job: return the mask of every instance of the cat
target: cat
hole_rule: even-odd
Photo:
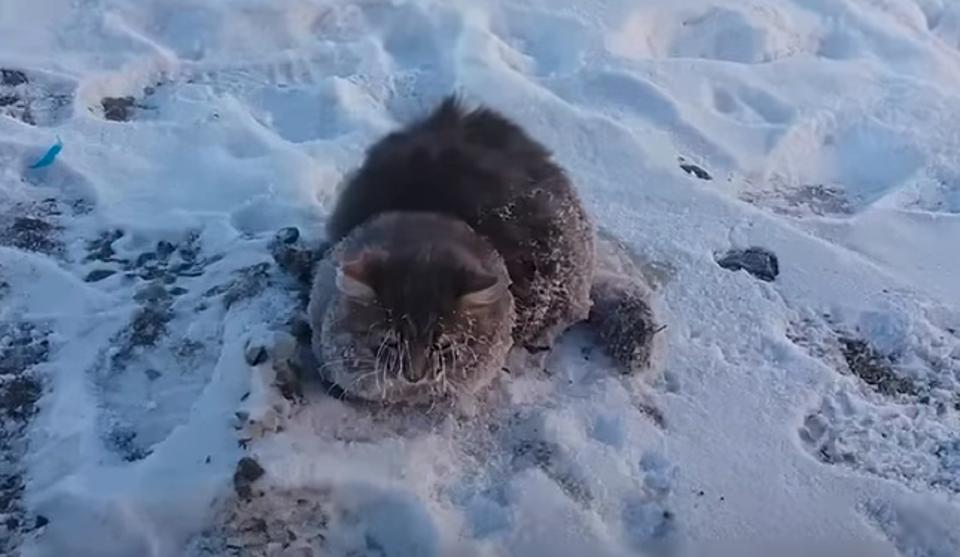
[[[487,107],[467,109],[458,98],[450,96],[424,118],[382,138],[369,149],[361,166],[346,180],[327,224],[327,239],[333,246],[316,267],[308,307],[312,344],[323,377],[353,397],[388,402],[422,402],[449,395],[476,393],[499,375],[511,354],[522,352],[531,361],[540,361],[561,333],[575,323],[590,318],[609,353],[627,372],[652,368],[657,327],[645,283],[624,258],[604,244],[604,261],[597,262],[598,235],[569,178],[548,150],[507,117]]]

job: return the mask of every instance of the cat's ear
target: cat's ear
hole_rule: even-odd
[[[467,291],[461,296],[459,300],[461,307],[468,308],[477,308],[491,305],[499,301],[505,296],[508,291],[508,281],[502,279],[495,275],[474,272],[468,277],[467,284]]]
[[[348,261],[341,262],[337,269],[336,278],[337,289],[345,296],[359,302],[368,303],[375,299],[375,291],[370,285],[370,276],[371,266],[375,258],[373,254],[363,253],[357,257]]]

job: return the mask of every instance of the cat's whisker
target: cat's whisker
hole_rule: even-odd
[[[455,375],[458,375],[458,370],[460,351],[461,344],[457,344],[452,348],[451,353],[451,368]]]
[[[400,349],[398,345],[398,348],[392,355],[390,366],[390,370],[399,370],[401,366],[401,362],[402,354]],[[399,374],[399,371],[396,372]]]
[[[351,382],[350,386],[351,388],[360,382],[373,375],[378,373],[378,370],[374,369],[374,370],[364,373],[354,378]]]
[[[446,359],[442,353],[437,353],[437,364],[438,372],[434,379],[434,385],[442,385],[445,380],[446,372]]]
[[[440,357],[441,366],[440,385],[441,394],[446,395],[448,391],[448,359],[452,365],[454,355],[452,349],[446,354],[441,354]]]
[[[387,338],[383,337],[381,339],[374,357],[376,362],[380,362],[386,348]]]
[[[384,367],[380,371],[377,376],[378,383],[378,387],[380,391],[380,397],[381,401],[386,400],[387,396],[387,385],[389,380],[387,374],[389,370]]]
[[[435,397],[431,397],[431,403],[429,407],[426,411],[425,413],[428,417],[433,411],[437,405],[437,398]]]
[[[339,365],[346,363],[351,363],[358,367],[363,366],[370,366],[375,364],[375,362],[371,360],[365,360],[353,358],[344,358],[340,359],[323,361],[317,368],[322,371],[332,366]]]
[[[439,372],[436,377],[435,382],[435,391],[437,396],[445,396],[448,392],[449,389],[448,384],[448,368],[447,364],[448,354],[440,354],[438,358],[439,362]]]
[[[404,362],[406,359],[409,350],[409,346],[408,342],[405,338],[400,345],[401,348],[400,353],[402,357],[398,359],[398,364],[396,367],[396,380],[399,381],[402,379],[402,374]]]
[[[381,392],[381,399],[384,388],[382,378],[383,373],[381,368],[377,367],[368,375],[372,375],[374,377],[375,381],[374,389]]]

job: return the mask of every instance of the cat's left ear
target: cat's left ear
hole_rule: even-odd
[[[460,306],[466,308],[477,308],[491,305],[501,300],[508,293],[508,281],[495,275],[488,274],[484,273],[474,272],[467,278],[467,291],[459,298]]]
[[[370,283],[372,266],[380,259],[381,253],[369,251],[361,253],[353,259],[341,262],[337,268],[336,285],[339,291],[347,297],[359,302],[366,303],[372,302],[377,295]]]

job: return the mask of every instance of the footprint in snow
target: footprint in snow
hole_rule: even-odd
[[[960,339],[950,332],[951,324],[936,324],[911,313],[883,312],[862,313],[853,319],[813,318],[791,325],[787,338],[838,373],[837,381],[826,390],[818,406],[810,410],[798,432],[801,442],[811,454],[826,464],[839,465],[904,483],[915,488],[930,489],[955,494],[960,493],[960,437],[956,433],[960,424]]]

